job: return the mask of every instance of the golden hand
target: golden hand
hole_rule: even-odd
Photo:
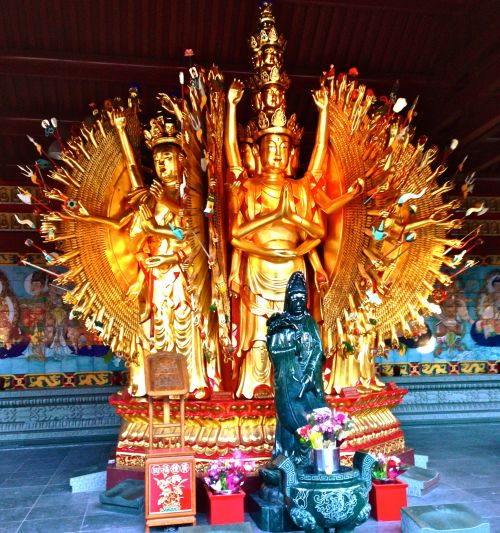
[[[159,93],[158,98],[160,101],[161,106],[165,109],[170,113],[175,115],[179,122],[182,122],[182,112],[178,104],[171,97],[164,93]]]
[[[160,180],[156,179],[155,179],[152,184],[151,184],[149,189],[152,195],[158,200],[162,197],[163,193],[163,185]]]
[[[78,212],[63,205],[62,210],[64,211],[58,213],[61,218],[65,219],[84,220],[89,218],[89,215],[84,215],[86,214],[81,213],[81,211]]]
[[[326,294],[328,287],[328,278],[326,272],[322,269],[320,270],[316,270],[315,273],[315,285],[316,289],[320,294],[322,297]]]
[[[278,213],[283,217],[287,217],[290,213],[289,195],[288,186],[285,184],[282,191],[278,205],[277,210]]]
[[[365,187],[365,182],[362,178],[358,178],[348,189],[347,193],[353,193],[356,195],[362,193]]]
[[[126,124],[126,119],[124,111],[122,107],[118,108],[115,108],[108,112],[109,117],[112,124],[118,130],[125,130]]]
[[[228,92],[228,97],[227,97],[229,105],[237,105],[240,101],[243,95],[244,91],[244,85],[242,81],[238,79],[234,79],[232,83]]]
[[[313,98],[316,105],[319,110],[325,110],[328,104],[328,91],[324,86],[319,89],[314,91],[313,92]]]
[[[151,221],[154,218],[151,210],[147,204],[142,204],[140,205],[139,206],[139,213],[141,218],[141,222]]]

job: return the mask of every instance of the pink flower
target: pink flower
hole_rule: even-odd
[[[226,479],[226,483],[228,491],[229,490],[234,490],[239,488],[241,484],[242,480],[237,474],[229,474]]]
[[[332,411],[327,407],[322,407],[324,408],[319,408],[314,410],[312,414],[313,418],[316,423],[321,423],[325,421],[330,419],[332,415]]]
[[[341,412],[337,412],[339,413],[335,413],[334,417],[337,423],[341,425],[342,425],[347,421],[348,417],[347,415]]]
[[[301,438],[306,438],[308,437],[311,430],[311,427],[308,423],[307,425],[302,427],[297,430],[298,433]]]

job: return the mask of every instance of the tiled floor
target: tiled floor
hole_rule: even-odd
[[[68,479],[79,469],[89,466],[106,464],[110,445],[100,445],[56,446],[49,448],[35,448],[10,450],[0,449],[0,533],[57,533],[96,532],[139,533],[144,531],[143,517],[131,516],[105,511],[99,505],[98,493],[71,494]],[[409,497],[408,505],[465,503],[491,522],[491,533],[500,532],[500,472],[498,465],[500,458],[500,424],[411,427],[405,429],[407,443],[419,454],[430,456],[429,468],[441,472],[441,484],[423,498]],[[371,519],[356,530],[362,533],[395,533],[400,531],[399,522],[378,523]],[[199,524],[207,523],[204,516],[199,516]]]

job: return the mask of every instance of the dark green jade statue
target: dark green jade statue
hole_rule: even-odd
[[[251,514],[261,529],[272,531],[285,531],[297,527],[309,532],[319,533],[335,527],[335,533],[349,533],[369,518],[370,511],[367,494],[371,487],[371,472],[375,460],[371,455],[361,452],[356,452],[353,459],[353,468],[341,465],[340,470],[329,475],[325,473],[316,473],[312,465],[311,448],[300,440],[296,430],[307,424],[307,416],[315,409],[327,406],[323,385],[322,366],[324,354],[317,324],[307,310],[307,284],[302,272],[294,272],[290,278],[287,286],[283,313],[277,313],[270,317],[267,323],[268,327],[267,345],[274,372],[274,389],[277,425],[272,461],[260,471],[264,483],[258,496],[251,495],[259,511]]]
[[[322,368],[324,354],[317,324],[307,310],[307,287],[304,275],[300,272],[295,272],[289,279],[285,295],[284,312],[272,315],[268,320],[267,347],[274,370],[274,390],[277,421],[273,458],[283,455],[292,459],[295,464],[303,466],[310,465],[310,448],[300,444],[296,430],[308,423],[306,417],[315,409],[327,406],[323,385]]]

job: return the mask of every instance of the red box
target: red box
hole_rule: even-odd
[[[245,492],[242,490],[236,493],[230,494],[215,494],[204,484],[208,499],[208,523],[211,525],[237,523],[244,522],[244,504]]]
[[[386,483],[379,480],[373,480],[372,488],[369,494],[369,502],[372,508],[371,515],[378,521],[400,521],[400,509],[407,506],[407,484],[397,480]]]

